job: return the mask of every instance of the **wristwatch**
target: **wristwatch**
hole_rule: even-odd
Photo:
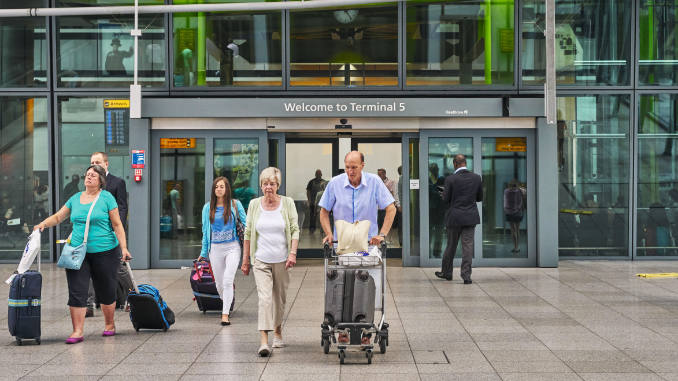
[[[387,236],[383,233],[379,233],[378,236],[380,236],[385,239],[386,237]]]

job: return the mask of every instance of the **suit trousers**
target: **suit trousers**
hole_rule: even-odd
[[[454,226],[450,228],[447,228],[448,237],[447,244],[444,254],[442,264],[442,272],[448,275],[452,275],[453,265],[453,261],[459,241],[461,240],[462,248],[461,278],[465,280],[471,280],[472,265],[472,261],[474,249],[474,239],[475,225],[470,226]]]

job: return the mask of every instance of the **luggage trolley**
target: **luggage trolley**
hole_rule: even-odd
[[[367,363],[371,365],[374,345],[378,343],[381,354],[385,353],[388,345],[388,325],[385,321],[386,248],[386,243],[382,242],[379,248],[383,257],[369,256],[337,255],[333,246],[328,243],[324,243],[324,282],[325,308],[324,319],[321,325],[321,345],[325,354],[329,353],[330,346],[336,343],[340,364],[344,364],[347,350],[365,351]],[[379,291],[381,295],[381,307],[375,307],[374,299],[375,291],[366,301],[371,304],[369,309],[357,311],[355,309],[356,303],[353,299],[354,283],[359,286],[365,284],[368,290],[371,282],[374,291],[374,283],[367,270],[380,270],[381,286]],[[376,310],[381,312],[379,323],[375,325],[374,321]],[[334,308],[335,313],[339,309],[338,317],[328,312]],[[332,282],[332,289],[328,291],[328,282]],[[359,302],[366,306],[364,296]],[[343,294],[345,289],[350,289],[348,295]],[[350,319],[344,313],[349,310]]]

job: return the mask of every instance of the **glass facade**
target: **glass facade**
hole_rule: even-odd
[[[678,256],[678,147],[678,94],[661,94],[640,96],[639,128],[638,137],[637,229],[637,256]]]
[[[27,17],[25,18],[6,18],[0,19],[0,87],[8,88],[25,87],[45,87],[47,83],[48,49],[46,30],[46,18]],[[28,0],[20,2],[8,0],[0,0],[0,9],[14,8],[45,7],[48,2],[44,0]]]
[[[290,86],[325,87],[339,87],[398,86],[398,8],[394,5],[388,6],[330,10],[290,11]]]
[[[48,103],[45,97],[0,97],[0,260],[10,260],[15,264],[20,257],[26,244],[26,237],[32,231],[33,227],[50,214],[50,200],[53,190],[49,181],[49,156]],[[45,258],[49,257],[49,234],[42,234],[41,256]]]
[[[57,45],[56,49],[57,71],[57,87],[66,88],[124,88],[133,83],[134,55],[134,39],[129,33],[134,27],[134,19],[132,15],[112,15],[105,17],[97,16],[55,17],[57,28]],[[163,14],[149,15],[141,14],[139,18],[139,28],[143,31],[138,43],[138,83],[144,87],[165,87],[165,72],[167,68],[165,25],[165,18]],[[58,5],[64,7],[72,6],[81,7],[100,5],[133,5],[134,1],[111,1],[75,0],[60,0]],[[147,0],[138,2],[143,5],[154,5],[163,4],[162,0]]]
[[[639,10],[639,84],[643,85],[678,86],[678,0],[641,0]]]
[[[600,85],[617,86],[628,85],[630,76],[631,39],[633,31],[629,26],[632,22],[632,0],[612,0],[608,1],[588,0],[558,0],[556,4],[556,29],[555,40],[557,84],[562,85],[577,85],[596,86]],[[527,85],[544,84],[546,62],[544,28],[545,30],[545,2],[540,0],[525,0],[522,10],[522,43],[521,66],[523,83]]]
[[[479,87],[487,97],[515,96],[516,92],[539,92],[544,79],[544,6],[542,0],[452,0],[446,1],[416,0],[330,9],[140,15],[139,80],[145,91],[164,91],[169,98],[207,89],[238,89],[238,96],[291,96],[300,90],[334,98],[337,89],[353,89],[356,96],[438,96],[435,91],[459,93],[458,97],[477,96]],[[678,68],[678,0],[558,0],[556,10],[558,105],[557,135],[559,250],[561,257],[592,256],[601,257],[678,256],[677,208],[678,182],[676,163]],[[105,100],[126,99],[133,74],[133,16],[112,14],[104,16],[77,16],[9,18],[0,19],[0,183],[0,220],[0,236],[18,242],[11,234],[26,233],[42,215],[61,206],[69,194],[83,188],[81,176],[93,151],[106,151],[111,159],[111,172],[129,181],[130,173],[128,132],[124,114],[105,106]],[[464,148],[461,142],[411,139],[410,178],[419,178],[417,159],[438,166],[438,178],[445,175],[445,150],[435,144]],[[429,252],[417,253],[420,227],[418,208],[425,197],[415,189],[410,189],[410,255],[437,259],[445,243],[444,231],[429,230]],[[133,0],[27,0],[23,2],[0,0],[0,8],[55,7],[89,7],[133,4]],[[433,226],[439,210],[433,206],[437,180],[429,173],[429,226]],[[141,0],[142,5],[236,2],[213,0]],[[207,148],[229,160],[235,155],[216,146]],[[494,230],[501,229],[499,207],[493,216]],[[429,144],[429,157],[418,157],[419,148]],[[17,181],[23,183],[21,192],[6,191]],[[48,138],[57,142],[51,159]],[[15,250],[0,243],[0,254]],[[486,156],[476,156],[479,166]],[[496,182],[496,194],[504,185]]]
[[[558,202],[559,208],[559,256],[628,256],[629,159],[631,122],[630,107],[631,97],[626,95],[559,96],[557,103],[558,123],[557,121],[559,188]]]
[[[463,0],[461,1],[420,1],[408,3],[406,11],[407,15],[406,37],[407,51],[407,86],[450,85],[512,85],[514,81],[514,0],[487,1],[475,0]]]
[[[178,87],[282,87],[282,13],[278,11],[257,13],[189,13],[173,15],[174,58],[173,86]],[[174,1],[175,5],[189,1]]]

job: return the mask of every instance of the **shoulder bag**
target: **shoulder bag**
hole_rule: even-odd
[[[58,261],[57,266],[65,269],[78,270],[80,269],[86,255],[87,249],[88,232],[90,223],[90,218],[95,205],[97,202],[101,193],[101,190],[92,203],[87,216],[83,242],[79,245],[75,247],[70,244],[72,233],[69,236],[67,242],[64,246]]]
[[[232,204],[235,210],[235,226],[237,237],[242,251],[243,247],[244,241],[244,234],[245,228],[244,224],[240,221],[238,207],[237,209],[237,204],[235,200],[232,200]]]

